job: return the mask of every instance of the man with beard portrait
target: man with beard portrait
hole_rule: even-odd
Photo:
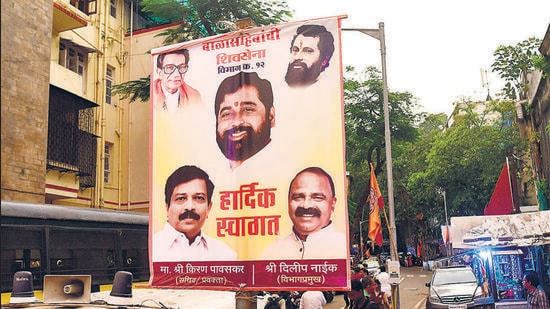
[[[335,210],[336,200],[334,183],[330,175],[320,167],[308,167],[299,172],[290,183],[288,194],[288,213],[293,224],[292,231],[287,237],[276,240],[265,248],[262,257],[267,260],[282,259],[326,259],[347,258],[347,243],[345,234],[337,232],[331,219]]]
[[[273,93],[271,84],[268,80],[260,78],[256,72],[241,72],[235,75],[228,77],[219,85],[215,99],[216,131],[216,141],[222,153],[229,161],[229,165],[232,170],[242,165],[245,161],[258,153],[271,142],[271,130],[275,125],[275,110],[273,104]]]
[[[214,185],[206,172],[196,166],[186,165],[175,170],[168,178],[165,185],[165,205],[167,213],[167,222],[162,230],[153,235],[153,261],[194,261],[237,260],[237,253],[226,244],[203,233],[202,228],[212,207],[212,197],[214,189]]]
[[[298,28],[296,33],[291,42],[290,53],[290,61],[285,78],[287,84],[291,87],[302,87],[311,85],[317,81],[321,73],[329,66],[329,62],[333,54],[335,48],[333,35],[322,25],[303,25]]]

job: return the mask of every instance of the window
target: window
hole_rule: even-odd
[[[67,57],[65,44],[64,43],[60,43],[59,56],[59,58],[58,63],[62,66],[66,67],[66,61]]]
[[[70,4],[78,9],[88,15],[91,15],[97,13],[97,5],[96,0],[70,0]]]
[[[87,51],[83,48],[68,41],[64,40],[60,42],[59,53],[59,59],[58,61],[59,65],[63,66],[76,73],[82,76],[85,74],[85,64],[87,60]]]
[[[84,62],[85,54],[81,52],[77,52],[77,64],[76,62],[77,69],[77,73],[82,76],[84,72]]]
[[[110,184],[110,170],[111,160],[112,144],[110,143],[105,143],[104,154],[104,183],[108,184],[109,182]]]
[[[115,18],[116,18],[116,0],[110,0],[110,15]]]
[[[110,104],[112,104],[112,89],[114,73],[114,68],[110,66],[107,66],[106,72],[105,83],[105,103]]]

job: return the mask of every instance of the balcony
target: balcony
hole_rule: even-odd
[[[79,28],[87,26],[87,16],[86,14],[70,4],[68,1],[58,0],[53,0],[53,32],[56,33]]]
[[[93,108],[98,106],[97,104],[53,85],[50,85],[50,95],[48,125],[48,138],[47,171],[53,170],[57,171],[61,174],[70,173],[75,175],[79,180],[79,186],[81,189],[95,186],[95,173],[97,144],[96,140],[97,136],[93,134],[94,128],[94,115]]]

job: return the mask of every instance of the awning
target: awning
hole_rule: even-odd
[[[89,108],[98,107],[99,105],[92,101],[61,88],[54,85],[50,84],[50,99],[55,98],[68,102],[74,102],[77,109],[82,109]]]
[[[60,38],[62,42],[64,41],[69,42],[80,47],[84,49],[89,53],[97,52],[99,51],[92,43],[88,41],[78,34],[78,32],[74,31],[68,31],[61,33]]]
[[[81,13],[78,9],[70,5],[68,2],[66,3],[62,1],[53,1],[53,30],[58,33],[69,30],[83,27],[87,26],[87,22],[85,18],[85,14]]]

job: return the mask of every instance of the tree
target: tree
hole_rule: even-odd
[[[419,155],[425,160],[425,165],[417,164],[423,169],[414,171],[408,176],[406,187],[409,194],[414,197],[412,204],[416,209],[437,219],[438,224],[444,220],[441,198],[437,192],[438,188],[446,191],[448,210],[449,216],[481,215],[494,189],[495,184],[506,157],[525,149],[525,141],[521,140],[515,117],[515,105],[509,101],[472,102],[468,101],[456,105],[453,125],[437,134],[428,142]],[[483,112],[476,112],[476,105],[485,105]],[[406,157],[413,157],[409,152]]]
[[[259,26],[279,23],[285,21],[293,15],[285,1],[276,0],[229,0],[225,1],[211,0],[142,0],[141,9],[149,19],[161,24],[174,23],[175,27],[169,28],[157,35],[164,36],[164,44],[168,45],[214,35],[232,30],[219,21],[233,22],[240,19],[250,18]],[[149,99],[150,76],[118,84],[113,86],[113,94],[120,95],[121,99],[129,99],[130,103],[139,100],[146,103]]]
[[[506,82],[503,90],[504,98],[512,100],[521,100],[527,98],[528,82],[527,76],[534,68],[534,61],[537,57],[537,53],[538,48],[542,43],[540,39],[530,38],[521,42],[514,46],[498,46],[493,55],[495,59],[492,65],[492,71],[497,73]]]
[[[346,167],[352,178],[350,185],[349,204],[350,221],[353,222],[351,236],[356,231],[362,218],[363,211],[369,189],[369,179],[370,171],[369,162],[372,162],[382,191],[384,191],[383,184],[386,179],[382,172],[385,168],[385,157],[384,153],[385,141],[384,112],[382,92],[382,80],[380,71],[371,65],[358,73],[354,67],[346,67],[346,72],[344,80],[345,121],[346,137]],[[399,153],[401,142],[415,139],[417,135],[414,125],[421,115],[414,112],[416,102],[412,94],[407,92],[389,92],[389,105],[393,153]]]
[[[442,199],[433,194],[430,190],[424,187],[428,165],[426,158],[432,147],[435,140],[444,130],[447,124],[447,115],[443,113],[427,115],[417,127],[418,138],[404,143],[403,147],[403,152],[398,156],[394,157],[393,163],[395,200],[395,211],[396,225],[401,228],[397,231],[402,238],[408,238],[413,235],[420,239],[429,240],[439,238],[438,224],[434,224],[433,218],[440,218],[436,210],[438,205],[442,205]]]
[[[506,99],[515,100],[524,100],[528,99],[529,82],[528,76],[535,68],[541,70],[543,77],[547,78],[550,71],[550,61],[538,52],[538,47],[542,44],[541,40],[534,38],[530,38],[519,43],[515,46],[499,46],[494,54],[495,60],[492,66],[494,71],[498,73],[500,77],[507,81],[503,90]],[[540,166],[540,158],[544,155],[540,153],[540,139],[538,135],[550,132],[550,122],[544,131],[544,129],[537,132],[533,127],[533,122],[536,122],[536,113],[532,106],[528,104],[520,104],[520,109],[526,107],[527,115],[526,120],[523,124],[523,130],[526,134],[530,142],[530,150],[534,159],[532,166],[534,177],[532,177],[537,191],[538,202],[542,209],[545,209],[548,202],[548,181],[545,177]]]

